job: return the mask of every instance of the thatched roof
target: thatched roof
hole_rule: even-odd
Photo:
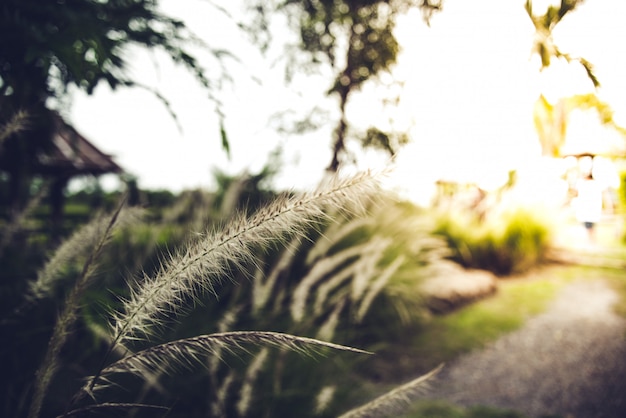
[[[54,132],[51,146],[44,152],[38,155],[38,170],[43,174],[56,175],[70,177],[87,174],[98,175],[109,173],[121,173],[125,171],[113,160],[111,156],[103,153],[70,125],[66,123],[60,115],[54,114]]]

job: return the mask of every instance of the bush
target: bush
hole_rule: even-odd
[[[435,233],[445,238],[452,251],[452,259],[466,267],[477,268],[489,270],[499,275],[506,275],[526,271],[544,260],[551,243],[552,232],[547,219],[537,210],[518,206],[505,210],[489,210],[484,217],[479,217],[474,213],[468,210],[441,212],[436,213],[436,222]]]

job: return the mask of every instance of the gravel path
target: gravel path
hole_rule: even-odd
[[[447,365],[433,384],[429,398],[444,399],[462,406],[486,405],[518,411],[532,417],[551,415],[580,418],[597,417],[626,417],[626,320],[612,313],[611,306],[618,296],[601,280],[577,282],[565,287],[546,312],[529,320],[523,328],[498,340],[484,349],[461,357]]]

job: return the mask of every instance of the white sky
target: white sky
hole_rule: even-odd
[[[550,98],[592,91],[591,84],[577,65],[558,63],[540,75],[537,60],[530,60],[534,29],[523,8],[524,0],[446,0],[443,12],[433,17],[430,29],[422,21],[418,11],[402,18],[398,25],[398,36],[403,50],[393,76],[404,82],[401,108],[392,114],[397,127],[409,129],[413,143],[401,152],[394,181],[416,191],[423,190],[438,177],[495,184],[503,182],[508,170],[535,164],[539,154],[539,146],[532,123],[532,106],[541,91]],[[157,56],[139,52],[129,55],[133,73],[144,83],[155,87],[170,101],[183,129],[181,133],[163,105],[149,93],[136,89],[123,89],[113,92],[101,85],[92,97],[76,92],[70,116],[75,127],[105,152],[112,154],[125,169],[138,176],[141,187],[177,190],[212,185],[211,167],[218,167],[232,173],[261,168],[271,150],[282,143],[286,149],[284,173],[277,181],[279,187],[309,187],[317,182],[330,160],[332,121],[313,135],[286,137],[273,131],[268,122],[269,116],[278,111],[290,110],[301,112],[311,103],[329,103],[323,96],[328,84],[315,78],[286,88],[282,82],[283,73],[261,58],[256,49],[246,45],[241,34],[204,1],[163,1],[165,12],[184,18],[189,27],[213,46],[231,49],[243,62],[231,66],[235,85],[224,89],[226,127],[232,147],[232,160],[228,161],[221,148],[216,116],[206,94],[188,73]],[[626,125],[626,31],[621,21],[626,14],[626,3],[622,0],[588,0],[578,10],[565,18],[555,30],[555,42],[565,52],[584,57],[594,64],[601,83],[600,97],[614,107],[618,121]],[[349,113],[355,122],[365,127],[373,121],[383,128],[390,115],[375,102],[376,93],[368,92],[355,99]],[[387,158],[363,158],[363,165],[378,165]],[[253,82],[251,75],[263,80],[261,84]]]

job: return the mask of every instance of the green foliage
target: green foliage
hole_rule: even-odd
[[[543,261],[551,242],[551,230],[549,222],[538,211],[528,208],[518,207],[503,211],[489,211],[482,218],[475,213],[465,210],[441,212],[437,214],[435,233],[445,237],[453,252],[452,259],[467,267],[486,269],[500,275],[523,272]]]
[[[362,140],[363,147],[369,147],[383,150],[388,152],[391,156],[395,155],[401,146],[406,145],[409,141],[408,135],[405,133],[400,134],[396,133],[386,133],[374,127],[370,127],[366,132],[364,137]]]
[[[278,0],[271,2],[254,1],[251,8],[255,10],[256,20],[253,29],[268,31],[270,19],[278,12],[285,14],[298,35],[299,43],[290,49],[299,53],[292,54],[287,66],[287,78],[291,79],[293,73],[304,68],[305,72],[317,71],[320,67],[331,71],[332,77],[327,93],[337,97],[341,116],[335,130],[332,161],[328,167],[329,171],[337,171],[345,156],[349,127],[349,123],[346,119],[346,106],[351,94],[361,89],[364,84],[376,80],[382,73],[389,72],[396,61],[400,48],[394,33],[397,16],[412,7],[419,7],[424,13],[424,17],[427,22],[432,13],[441,9],[442,1],[432,0],[417,1],[413,0],[322,0],[318,1]],[[402,135],[386,133],[381,136],[373,126],[361,145],[382,148],[386,151],[395,152],[396,145],[401,145],[402,141],[391,144],[389,140],[392,136],[401,139]],[[267,37],[262,37],[262,45],[266,46]],[[302,51],[307,52],[303,59]]]
[[[529,318],[543,311],[549,302],[560,288],[574,277],[580,277],[569,269],[556,268],[542,270],[534,280],[504,280],[499,283],[498,292],[492,296],[443,315],[423,316],[419,322],[412,324],[408,331],[389,337],[395,343],[378,351],[377,357],[369,367],[374,371],[378,371],[384,382],[402,377],[408,379],[412,373],[423,373],[432,369],[442,363],[446,364],[462,354],[481,348],[505,334],[516,330]],[[407,355],[406,347],[412,347]]]
[[[253,196],[236,181],[228,181],[220,199],[198,192],[182,193],[171,207],[147,211],[145,222],[134,221],[119,228],[113,236],[103,231],[100,222],[85,225],[69,242],[66,249],[57,250],[63,257],[52,254],[44,281],[37,279],[33,301],[27,308],[5,315],[2,335],[16,344],[3,347],[2,355],[13,360],[10,373],[3,376],[6,411],[9,416],[23,416],[25,408],[18,399],[30,399],[29,383],[53,329],[55,311],[64,312],[40,375],[30,416],[64,410],[70,398],[73,409],[99,410],[103,414],[119,414],[120,409],[134,408],[137,417],[150,416],[155,412],[138,404],[175,405],[170,416],[258,416],[259,410],[268,415],[331,416],[363,401],[369,393],[353,370],[357,365],[366,366],[361,356],[335,353],[349,348],[319,341],[330,340],[371,349],[384,345],[376,328],[387,327],[398,318],[391,301],[406,298],[406,305],[416,304],[419,280],[439,258],[442,242],[430,238],[424,215],[411,205],[380,202],[356,217],[354,211],[338,211],[340,201],[351,207],[361,199],[349,187],[362,188],[359,179],[338,185],[337,200],[332,195],[291,196],[268,205],[264,202],[246,218],[225,213],[224,208],[237,208]],[[318,352],[328,357],[323,361],[309,362],[284,350],[269,350],[268,344],[296,351]],[[35,338],[24,324],[34,324],[39,330]],[[95,238],[99,256],[89,256]],[[81,389],[85,373],[95,372]],[[20,297],[3,307],[11,311]],[[84,396],[85,392],[95,396],[96,404]],[[79,276],[78,292],[71,283]],[[61,301],[69,291],[69,306]],[[208,295],[213,292],[220,295],[216,301]],[[219,225],[229,218],[226,230]],[[29,346],[19,351],[10,348]]]
[[[59,97],[65,94],[67,86],[74,85],[90,93],[101,80],[107,82],[111,88],[139,84],[127,76],[124,52],[129,45],[161,49],[173,60],[187,67],[205,87],[210,86],[197,60],[186,48],[189,43],[198,41],[187,30],[183,22],[159,13],[156,0],[109,0],[105,1],[87,0],[74,0],[59,2],[52,2],[44,0],[8,0],[3,3],[3,10],[0,16],[0,50],[4,51],[0,60],[0,97],[19,97],[32,100],[42,95]]]
[[[52,138],[57,128],[59,115],[54,111],[63,108],[69,87],[74,86],[91,94],[99,83],[105,82],[113,89],[120,87],[139,87],[149,91],[164,104],[176,122],[176,116],[165,97],[130,74],[127,61],[128,48],[133,47],[162,51],[169,58],[189,71],[207,92],[207,96],[218,107],[217,114],[222,118],[212,81],[226,77],[225,72],[216,72],[213,80],[208,79],[194,51],[203,47],[213,64],[222,64],[228,52],[211,49],[187,29],[183,22],[159,12],[158,0],[4,0],[0,12],[0,118],[5,128],[1,137],[0,170],[7,173],[10,179],[11,206],[18,207],[25,203],[25,192],[37,170],[41,170],[41,158],[51,147]],[[228,139],[222,127],[219,128],[222,144],[228,153]],[[27,129],[13,129],[20,125],[26,125]],[[19,123],[27,115],[27,124]],[[62,177],[76,174],[63,172]],[[214,66],[223,71],[223,65]]]

